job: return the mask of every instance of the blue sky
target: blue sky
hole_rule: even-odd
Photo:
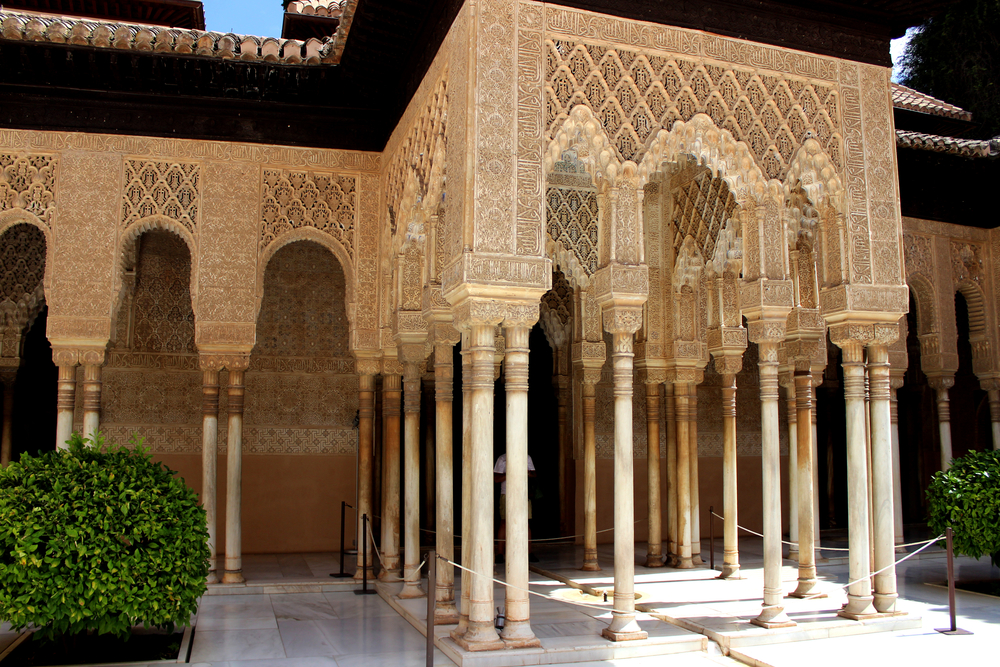
[[[204,0],[207,28],[213,31],[262,36],[280,37],[283,13],[281,0]],[[899,61],[912,28],[905,37],[892,41],[891,48],[893,62]],[[898,71],[894,69],[893,79],[898,78]]]

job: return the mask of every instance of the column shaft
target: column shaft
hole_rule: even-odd
[[[615,444],[614,463],[614,555],[614,605],[611,624],[601,633],[612,641],[646,639],[647,633],[641,630],[635,618],[634,573],[634,530],[632,388],[633,369],[632,332],[613,332],[614,408],[615,412],[614,431]]]
[[[373,515],[373,474],[374,462],[373,455],[375,375],[360,375],[359,380],[358,466],[358,507],[356,511],[356,534],[358,554],[355,578],[363,578],[365,568],[371,573],[373,554],[372,544],[368,549],[368,558],[362,563],[364,539],[372,539],[364,533],[365,529],[361,516],[368,515],[369,531]]]
[[[902,377],[895,380],[890,379],[890,414],[892,454],[893,507],[894,543],[899,544],[905,543],[903,518],[902,513],[902,499],[900,469],[900,447],[899,438],[897,388],[893,382],[898,381],[902,385]]]
[[[453,368],[452,343],[435,345],[434,371],[435,375],[436,463],[436,552],[443,559],[454,560],[454,509],[453,486]],[[436,570],[435,611],[434,623],[438,625],[453,624],[458,622],[458,611],[455,604],[454,587],[454,567],[439,559]]]
[[[501,634],[508,647],[517,648],[541,645],[530,627],[530,610],[527,590],[529,585],[528,560],[528,389],[529,327],[522,324],[505,326],[506,454],[506,580],[511,586],[505,588],[505,626]]]
[[[790,626],[795,624],[784,613],[781,575],[782,559],[781,528],[779,432],[777,342],[769,340],[758,341],[759,360],[761,415],[763,514],[764,597],[762,613],[751,622],[769,628]]]
[[[724,557],[721,578],[738,578],[740,569],[738,544],[737,463],[736,413],[736,374],[724,374],[722,380],[723,447],[724,520]]]
[[[71,437],[73,431],[76,385],[76,365],[59,365],[58,370],[57,393],[57,422],[56,449],[65,449],[67,440]]]
[[[675,567],[685,569],[693,567],[692,554],[691,502],[689,426],[689,397],[690,385],[686,383],[677,383],[674,388],[676,428],[676,440],[677,536],[678,543],[677,562]]]
[[[660,383],[646,383],[647,457],[648,513],[648,535],[646,567],[663,567],[662,546],[662,522],[660,468]]]
[[[699,455],[698,432],[697,384],[690,384],[688,398],[688,433],[690,476],[689,484],[690,496],[691,553],[693,566],[698,567],[705,564],[701,557],[700,510]]]
[[[206,513],[208,533],[208,546],[210,554],[208,583],[218,583],[217,564],[217,480],[219,389],[219,370],[203,370],[202,400],[203,426],[202,457],[202,488],[201,501]]]
[[[874,604],[876,611],[884,613],[894,611],[897,596],[894,560],[894,527],[891,429],[888,348],[887,344],[870,344],[868,348],[868,367],[870,382],[872,485],[872,502],[874,509],[874,570],[879,573],[874,575]]]
[[[665,384],[666,418],[666,467],[667,489],[667,529],[668,547],[667,564],[672,566],[676,565],[678,556],[678,524],[677,475],[677,424],[676,419],[674,385],[671,381]]]
[[[468,331],[462,333],[461,347],[462,411],[461,504],[461,563],[464,568],[472,568],[471,552],[472,536],[474,532],[471,517],[471,424],[472,416],[471,393],[471,339]],[[461,589],[458,626],[452,633],[452,638],[458,640],[468,629],[470,601],[471,576],[468,570],[462,570],[460,575]]]
[[[814,535],[814,501],[812,443],[812,382],[811,371],[795,371],[794,382],[797,415],[796,426],[796,466],[793,472],[796,478],[797,515],[790,515],[790,523],[797,524],[798,555],[799,567],[797,589],[791,594],[795,597],[804,597],[812,594],[816,584],[816,575]]]
[[[245,394],[244,371],[229,369],[228,386],[227,489],[225,563],[225,570],[222,583],[243,583],[241,544],[241,495],[242,473],[242,426]]]
[[[839,614],[849,618],[860,618],[874,613],[870,572],[870,562],[868,500],[868,476],[867,472],[864,364],[864,353],[862,345],[855,341],[847,341],[841,344],[843,351],[843,361],[844,391],[846,407],[846,429],[849,518],[849,580],[855,583],[848,588],[848,603]]]
[[[993,449],[1000,449],[1000,389],[992,389],[988,391],[988,396],[991,419]]]
[[[789,501],[789,542],[790,542],[788,558],[792,560],[799,560],[798,529],[798,501],[797,493],[798,441],[796,395],[796,389],[794,383],[790,381],[785,384],[786,396],[786,413],[788,432],[788,479]]]
[[[99,428],[101,403],[101,376],[102,366],[95,364],[88,364],[84,366],[83,392],[83,431],[84,437],[93,440]]]
[[[0,429],[0,466],[6,466],[10,462],[12,454],[12,422],[14,390],[14,382],[12,380],[5,382],[0,382],[0,389],[3,393],[3,399],[2,404],[3,416],[2,429]]]
[[[419,367],[416,363],[406,363],[403,382],[404,392],[404,460],[405,471],[404,494],[404,565],[403,574],[404,586],[398,596],[403,599],[421,597],[425,594],[420,586],[419,530],[420,474],[420,417],[421,377]]]
[[[601,569],[598,562],[597,552],[596,501],[596,446],[595,423],[596,399],[596,383],[584,382],[582,386],[583,393],[582,400],[584,444],[584,561],[581,570],[586,571],[597,571]]]
[[[940,383],[936,389],[937,407],[940,440],[941,470],[948,470],[953,456],[950,422],[950,404],[948,392],[951,384]]]
[[[388,374],[383,377],[383,410],[385,414],[384,471],[385,483],[382,524],[382,556],[384,569],[380,574],[380,579],[387,581],[399,581],[401,577],[399,545],[400,529],[400,435],[401,375]]]

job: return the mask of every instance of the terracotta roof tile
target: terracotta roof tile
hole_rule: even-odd
[[[972,114],[958,107],[897,83],[892,83],[892,98],[894,107],[934,115],[968,121],[972,121]]]
[[[902,147],[946,153],[968,157],[995,157],[1000,154],[1000,137],[989,140],[977,140],[965,139],[900,130],[896,130],[896,142],[898,147]]]
[[[295,0],[288,5],[286,12],[288,13],[338,18],[342,15],[347,0]]]

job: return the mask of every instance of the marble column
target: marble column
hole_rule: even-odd
[[[453,341],[444,342],[436,341],[434,348],[436,462],[436,507],[435,528],[436,534],[435,549],[440,558],[454,561],[454,509],[453,484]],[[436,571],[435,610],[434,625],[457,624],[459,616],[455,602],[454,587],[455,567],[438,559]]]
[[[569,417],[570,389],[569,376],[561,372],[553,377],[553,383],[557,396],[559,452],[558,461],[560,509],[560,534],[572,534],[573,517],[575,505],[568,496],[567,489],[567,469],[573,462],[572,456],[571,427]],[[553,351],[556,367],[560,370],[564,367],[562,357],[567,354],[566,345]]]
[[[794,470],[796,491],[798,503],[796,514],[790,514],[790,524],[797,524],[798,556],[798,579],[797,588],[791,595],[799,598],[814,595],[816,580],[814,505],[812,428],[812,378],[810,370],[796,370],[794,376],[795,403],[794,407],[797,413],[795,446],[797,451],[796,466]]]
[[[903,373],[893,374],[890,370],[890,424],[892,451],[893,510],[894,543],[898,545],[905,543],[903,518],[902,513],[902,501],[900,463],[900,444],[899,439],[897,390],[903,386]]]
[[[0,428],[0,466],[6,467],[10,462],[12,454],[12,424],[14,389],[14,380],[15,374],[12,374],[5,378],[0,378],[0,391],[2,391],[2,405],[3,417],[2,428]]]
[[[217,368],[203,368],[202,401],[202,424],[203,428],[202,453],[202,486],[201,501],[206,513],[208,533],[208,546],[210,554],[209,569],[207,583],[215,583],[219,581],[217,571],[217,479],[219,391],[219,372]]]
[[[524,648],[541,646],[530,626],[528,551],[528,421],[529,337],[532,321],[507,319],[504,323],[505,339],[506,441],[506,581],[511,585],[505,588],[505,625],[501,635],[508,648]]]
[[[677,534],[677,559],[675,567],[681,569],[688,569],[694,567],[692,557],[691,500],[689,426],[689,401],[690,383],[680,382],[674,385],[675,414],[676,424],[676,462]]]
[[[690,494],[690,514],[691,546],[692,566],[699,567],[705,564],[701,556],[702,547],[700,529],[700,499],[699,466],[698,417],[697,384],[693,383],[689,385],[688,404],[688,433],[690,476],[689,484]]]
[[[813,509],[814,523],[814,544],[817,561],[826,560],[819,550],[820,544],[819,498],[818,447],[818,435],[817,414],[818,404],[816,394],[816,387],[822,383],[822,371],[813,374],[813,383],[810,389],[811,400],[813,408],[811,412],[811,419],[812,437],[811,448],[813,464],[813,473],[814,505]]]
[[[761,413],[762,465],[764,588],[763,610],[751,623],[767,628],[788,627],[796,624],[784,612],[781,575],[782,559],[781,530],[779,423],[778,400],[778,340],[758,338]]]
[[[493,446],[495,321],[482,321],[470,318],[464,325],[468,330],[471,371],[468,379],[471,407],[471,431],[469,477],[467,481],[470,488],[470,523],[475,525],[469,546],[470,558],[469,612],[466,631],[455,640],[463,648],[470,651],[495,650],[505,647],[494,627],[494,595],[492,577],[494,570],[494,533]]]
[[[412,359],[422,353],[408,350],[408,356],[414,355],[404,363],[403,387],[404,391],[404,442],[403,463],[406,471],[404,486],[404,556],[403,577],[404,585],[398,597],[404,599],[422,597],[424,593],[420,586],[421,573],[420,568],[419,506],[420,466],[420,421],[421,373],[419,364]],[[420,344],[419,351],[424,347]]]
[[[356,542],[358,554],[355,579],[364,578],[366,568],[371,575],[373,560],[373,548],[369,545],[367,561],[362,562],[364,540],[372,539],[365,533],[365,528],[362,516],[367,514],[369,521],[369,531],[373,517],[373,493],[374,443],[373,439],[374,429],[374,403],[376,379],[374,374],[364,373],[359,375],[358,470],[358,498],[356,514]]]
[[[1000,449],[1000,388],[991,388],[988,392],[988,397],[992,429],[992,441],[994,450]]]
[[[461,516],[461,564],[464,568],[472,568],[471,550],[472,538],[474,532],[471,517],[471,421],[472,417],[471,394],[471,339],[468,331],[461,332],[461,344],[462,414],[461,501],[462,505]],[[455,640],[465,634],[468,628],[471,581],[471,574],[465,569],[460,574],[461,590],[458,625],[451,635]]]
[[[736,408],[736,375],[732,373],[722,374],[723,455],[723,464],[724,542],[723,568],[720,577],[725,579],[738,578],[740,570],[738,542],[737,463]]]
[[[647,639],[647,633],[640,628],[635,617],[634,572],[634,522],[632,393],[633,395],[633,335],[641,323],[641,310],[604,308],[605,329],[613,336],[612,355],[614,382],[614,555],[614,599],[611,624],[601,632],[605,638],[615,641]]]
[[[663,566],[662,543],[662,521],[660,467],[660,382],[646,382],[647,458],[648,528],[646,567],[654,568]]]
[[[790,544],[788,556],[789,560],[799,560],[798,532],[799,528],[798,521],[797,483],[798,451],[797,443],[798,439],[797,421],[796,390],[795,384],[789,374],[779,379],[779,385],[784,387],[786,395],[786,416],[788,432],[788,479],[789,501],[789,540]]]
[[[596,403],[596,385],[600,378],[601,369],[583,369],[582,400],[584,448],[584,559],[581,571],[600,571],[597,553],[597,534],[596,515],[597,511],[596,494],[596,442],[595,425]]]
[[[868,345],[868,369],[870,381],[871,438],[872,446],[872,493],[874,536],[874,571],[879,573],[874,575],[874,607],[878,613],[894,612],[897,595],[895,570],[894,527],[892,466],[892,444],[890,419],[890,386],[888,354],[888,345],[882,341]]]
[[[380,580],[391,582],[401,580],[399,547],[400,525],[400,418],[402,377],[397,374],[384,374],[383,379],[383,410],[385,417],[385,438],[383,446],[384,466],[384,492],[382,524],[382,552],[383,570],[379,576]]]
[[[93,441],[99,429],[100,421],[102,380],[101,382],[102,368],[101,364],[84,364],[83,393],[83,436]]]
[[[66,443],[73,434],[76,387],[76,364],[58,364],[57,394],[57,420],[56,449],[67,449]]]
[[[243,583],[241,541],[242,431],[245,393],[244,378],[246,366],[239,369],[229,368],[228,381],[227,493],[226,520],[225,568],[222,583]]]
[[[677,469],[676,465],[677,455],[677,428],[675,406],[674,382],[667,382],[664,387],[664,393],[666,405],[665,425],[666,429],[666,468],[667,486],[666,501],[668,553],[666,559],[666,564],[670,566],[676,566],[678,559],[678,530]]]
[[[868,488],[866,441],[864,350],[863,344],[857,340],[845,339],[836,342],[843,351],[842,360],[846,414],[847,470],[848,482],[849,580],[855,583],[848,588],[848,602],[838,615],[854,619],[861,619],[874,613],[871,578],[869,537]]]
[[[929,385],[935,390],[940,440],[940,456],[941,470],[949,470],[952,458],[952,444],[950,422],[950,413],[949,390],[954,384],[954,380],[953,376],[933,376],[928,378]]]

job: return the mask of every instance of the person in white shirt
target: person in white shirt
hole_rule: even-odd
[[[494,468],[494,482],[501,484],[499,507],[501,519],[498,534],[498,541],[496,549],[496,560],[498,564],[504,562],[506,532],[506,452],[498,458]],[[532,517],[532,504],[529,496],[528,503],[529,535],[529,561],[538,563],[538,558],[531,553],[531,534],[530,521]],[[536,475],[536,470],[532,459],[529,453],[527,460],[528,476],[533,479]]]

